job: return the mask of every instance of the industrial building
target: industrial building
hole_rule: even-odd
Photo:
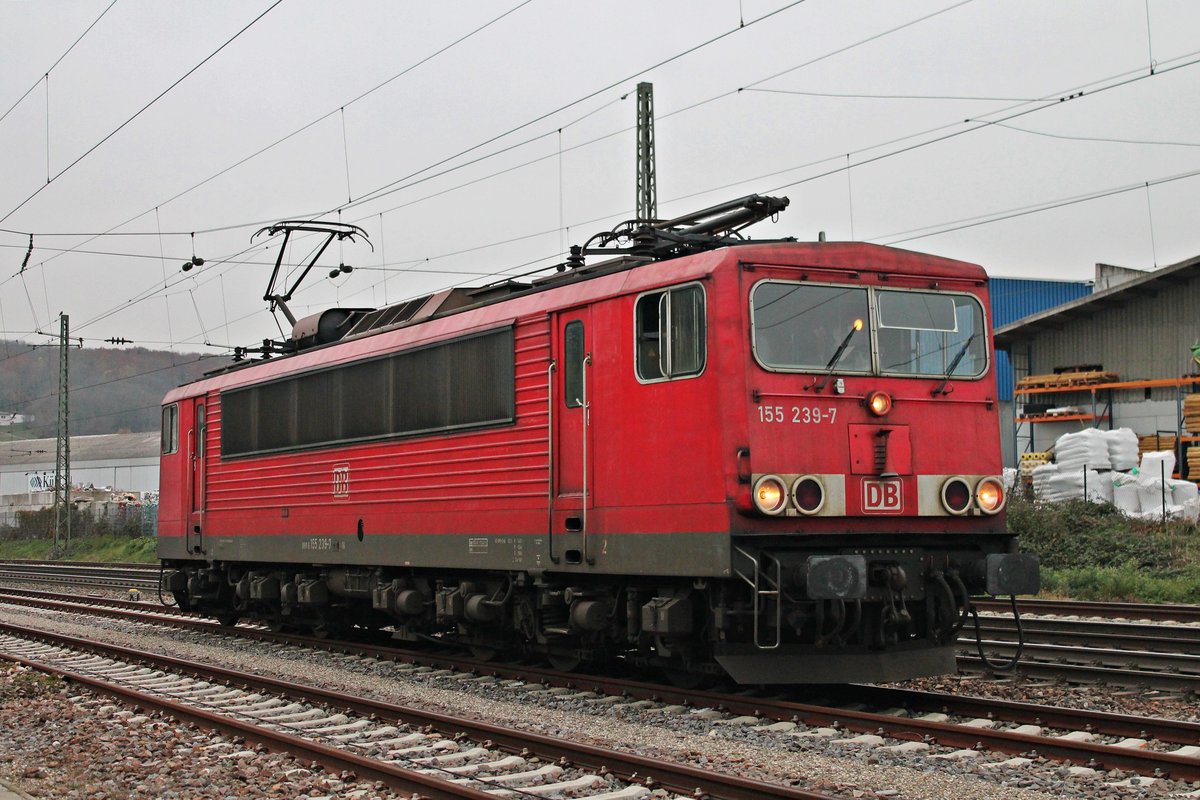
[[[1184,420],[1185,396],[1200,389],[1200,367],[1193,358],[1193,347],[1200,339],[1200,262],[1199,256],[1149,272],[1098,264],[1093,292],[1006,323],[996,320],[995,339],[997,349],[1008,353],[1016,388],[1013,406],[1001,412],[1012,420],[1006,432],[1006,464],[1014,464],[1007,454],[1045,451],[1060,435],[1086,427],[1130,428],[1141,437],[1154,437],[1158,449],[1174,449],[1186,477],[1187,449],[1191,435]]]
[[[73,500],[95,504],[141,502],[143,495],[158,493],[159,432],[80,436],[71,438],[71,483],[77,489],[72,492]],[[0,524],[11,524],[18,510],[35,510],[53,505],[56,440],[52,438],[0,442]]]

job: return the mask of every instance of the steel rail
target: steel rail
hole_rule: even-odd
[[[0,659],[5,660],[60,677],[131,705],[163,713],[182,721],[261,744],[270,750],[317,763],[331,772],[353,771],[357,778],[386,783],[390,788],[417,793],[435,800],[496,800],[493,794],[459,785],[332,747],[307,739],[144,692],[26,657],[0,652]],[[50,639],[38,637],[49,643],[60,644]],[[28,634],[16,633],[23,638],[29,638]],[[13,632],[9,625],[2,628]]]
[[[1085,764],[1098,763],[1107,768],[1121,768],[1143,774],[1166,774],[1181,780],[1200,780],[1200,759],[1152,750],[1132,750],[1108,745],[899,717],[892,715],[783,700],[680,689],[603,676],[568,674],[528,667],[513,668],[462,659],[303,637],[286,636],[259,629],[229,628],[201,620],[164,616],[164,624],[338,651],[369,655],[390,660],[402,659],[427,666],[471,671],[503,677],[532,680],[665,703],[717,708],[732,714],[760,716],[777,720],[795,720],[819,727],[834,725],[859,733],[880,733],[901,740],[927,740],[945,746],[968,748],[982,745],[1000,752],[1019,754],[1033,751],[1070,763]],[[1187,744],[1197,742],[1200,725],[1195,723],[1160,721],[1143,717],[1125,717],[1110,730],[1109,724],[1122,715],[1039,706],[1040,717],[1069,729],[1085,729],[1125,736],[1163,729],[1166,740]],[[959,713],[976,713],[982,703],[986,708],[980,716],[994,716],[997,711],[1017,711],[1017,720],[1028,720],[1028,706],[974,698]],[[80,611],[69,603],[51,603],[51,607]],[[942,704],[955,706],[958,698],[942,698]],[[1071,665],[1054,665],[1069,670]]]
[[[1043,644],[1085,646],[1106,649],[1123,649],[1133,651],[1149,650],[1162,653],[1172,652],[1193,653],[1200,652],[1200,627],[1152,623],[1067,620],[1048,618],[1021,621],[1021,628],[1026,641]],[[1017,635],[1016,624],[1010,619],[982,618],[980,630],[986,638],[1015,641]],[[973,629],[969,638],[960,637],[959,644],[974,644]]]
[[[1068,663],[1056,661],[1040,661],[1023,658],[1017,672],[1026,677],[1053,680],[1065,680],[1078,683],[1107,684],[1175,692],[1196,692],[1200,687],[1200,675],[1174,672],[1167,669],[1156,671],[1104,666],[1093,663]],[[991,671],[978,657],[959,654],[958,661],[960,669],[986,673]],[[1015,645],[1008,642],[987,642],[984,648],[1005,653],[1006,646],[1010,651]],[[1116,651],[1128,656],[1140,655],[1123,651]],[[1087,651],[1071,650],[1075,655]]]
[[[1151,738],[1168,743],[1193,745],[1200,741],[1200,722],[1185,720],[1133,716],[1110,712],[1076,709],[993,698],[956,694],[950,695],[918,690],[868,685],[857,685],[852,688],[854,700],[884,707],[897,707],[925,711],[937,711],[981,718],[998,718],[1061,729],[1094,731],[1113,736]]]
[[[130,566],[126,565],[115,566],[90,563],[62,562],[51,564],[36,562],[11,562],[0,562],[0,580],[96,586],[117,586],[149,590],[157,588],[159,567],[151,565]]]
[[[548,736],[343,693],[135,649],[0,622],[0,630],[12,635],[153,666],[205,680],[228,683],[254,691],[268,692],[323,706],[419,727],[427,726],[448,735],[461,735],[512,752],[531,752],[544,759],[564,760],[582,768],[609,772],[623,781],[726,800],[761,800],[774,797],[783,800],[835,800],[829,795],[712,771]],[[479,791],[472,798],[495,797]]]
[[[1095,616],[1111,619],[1120,618],[1183,622],[1200,622],[1200,605],[1186,604],[1159,604],[1089,601],[1037,599],[1022,598],[1018,600],[1018,606],[1022,615],[1033,614],[1086,616]],[[995,601],[976,601],[976,605],[981,612],[1002,614],[1009,611],[1007,602]]]

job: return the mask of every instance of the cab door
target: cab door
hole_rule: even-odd
[[[205,503],[206,465],[207,460],[205,451],[206,429],[205,402],[203,397],[192,400],[193,406],[190,425],[187,434],[188,474],[188,519],[186,533],[186,546],[188,551],[192,553],[202,552],[204,546],[202,541]]]
[[[558,314],[555,325],[556,362],[559,366],[554,397],[555,449],[554,467],[555,485],[552,495],[551,526],[551,553],[555,560],[563,559],[568,563],[593,563],[595,557],[588,545],[588,512],[594,506],[592,457],[593,437],[591,396],[594,390],[592,378],[592,338],[590,309],[584,308]]]

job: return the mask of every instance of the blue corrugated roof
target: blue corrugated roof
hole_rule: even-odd
[[[1092,293],[1092,283],[1083,282],[991,277],[989,283],[994,328],[1002,326],[1036,313],[1073,301]],[[1001,400],[1012,400],[1015,380],[1008,353],[997,350],[996,359],[998,391]]]

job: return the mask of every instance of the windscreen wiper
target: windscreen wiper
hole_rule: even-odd
[[[826,372],[822,377],[819,383],[811,384],[809,388],[815,388],[818,392],[822,391],[827,384],[837,364],[849,345],[850,341],[854,334],[862,329],[863,325],[862,319],[856,319],[850,329],[825,367]]]
[[[943,376],[942,382],[932,391],[932,395],[935,396],[943,392],[947,394],[951,391],[947,388],[950,378],[978,334],[973,332],[964,343],[951,361]]]

